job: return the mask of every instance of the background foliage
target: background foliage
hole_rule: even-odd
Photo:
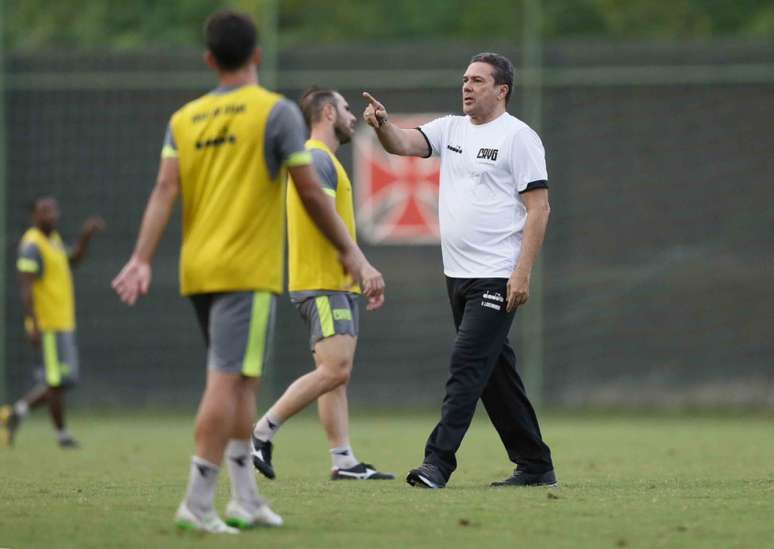
[[[113,3],[106,0],[6,0],[5,41],[10,50],[60,48],[127,50],[199,45],[201,20],[217,7],[232,6],[260,16],[265,0],[187,0],[183,2],[140,0]],[[370,41],[404,41],[476,39],[485,38],[517,39],[521,33],[520,16],[522,3],[511,0],[489,0],[485,2],[458,0],[337,0],[331,3],[312,0],[278,0],[281,45]],[[774,4],[769,0],[543,0],[543,33],[547,38],[578,37],[660,39],[705,39],[721,37],[774,37]]]

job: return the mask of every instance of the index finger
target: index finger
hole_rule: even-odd
[[[375,106],[379,106],[381,104],[369,93],[364,91],[363,93],[362,91],[362,96],[368,100],[371,104]]]

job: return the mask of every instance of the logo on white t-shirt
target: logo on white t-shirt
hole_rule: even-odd
[[[441,156],[441,171],[439,197],[439,215],[444,273],[451,278],[508,278],[516,265],[521,251],[522,232],[527,218],[526,207],[520,196],[532,182],[548,180],[545,164],[545,152],[537,134],[524,123],[506,112],[499,117],[484,124],[474,125],[468,117],[456,116],[440,117],[420,127],[434,154]],[[484,299],[483,306],[504,309],[501,302]]]
[[[496,161],[498,156],[499,150],[490,148],[481,148],[478,152],[476,159],[487,159],[492,161]]]

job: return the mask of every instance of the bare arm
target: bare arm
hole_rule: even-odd
[[[96,216],[90,218],[85,221],[82,231],[74,247],[69,255],[70,264],[74,267],[78,266],[87,254],[90,241],[95,234],[104,230],[105,222],[101,217]]]
[[[345,270],[356,280],[360,282],[363,292],[369,299],[368,309],[372,310],[381,306],[384,300],[384,281],[381,273],[371,266],[358,246],[350,236],[342,220],[336,211],[333,202],[322,190],[312,166],[304,166],[290,167],[289,171],[299,196],[307,212],[319,229],[338,251]]]
[[[20,272],[18,278],[20,294],[25,316],[25,327],[27,336],[32,344],[37,346],[40,342],[40,332],[34,308],[34,300],[33,287],[36,277],[36,273]]]
[[[427,141],[420,131],[414,128],[410,129],[399,128],[389,121],[387,112],[384,106],[367,92],[363,92],[363,97],[367,99],[369,103],[364,112],[364,119],[375,131],[378,139],[387,152],[402,156],[413,156],[428,157],[431,153]]]
[[[307,164],[306,166],[290,167],[289,171],[299,196],[306,210],[316,225],[325,236],[341,254],[348,254],[357,246],[349,234],[344,224],[336,211],[333,203],[322,190],[312,166]]]
[[[134,251],[129,261],[113,281],[112,286],[124,302],[130,305],[134,304],[138,297],[147,293],[151,280],[151,262],[155,254],[162,235],[168,223],[175,203],[180,191],[179,172],[179,166],[177,158],[162,158],[156,184],[149,198]]]
[[[521,199],[527,209],[527,216],[523,234],[521,251],[518,262],[508,282],[508,294],[507,311],[511,312],[528,301],[529,295],[529,289],[531,273],[543,243],[550,213],[547,189],[542,188],[529,191],[521,194]]]
[[[156,184],[149,198],[142,222],[139,235],[133,255],[143,262],[150,263],[155,255],[158,245],[168,222],[180,191],[179,172],[179,164],[177,158],[165,158],[161,160]]]

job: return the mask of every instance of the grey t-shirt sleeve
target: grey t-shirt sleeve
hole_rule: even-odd
[[[309,165],[311,161],[308,153],[305,149],[305,143],[307,131],[300,109],[296,104],[286,99],[281,99],[273,108],[267,121],[264,149],[265,160],[271,176],[275,177],[283,163],[292,166]]]
[[[162,158],[174,158],[178,156],[178,151],[170,123],[167,127],[164,138],[162,148]]]
[[[41,253],[38,247],[35,243],[30,242],[21,246],[17,261],[17,270],[20,272],[36,274],[38,277],[43,276],[43,270],[44,266]]]
[[[327,191],[332,191],[333,195],[337,191],[338,181],[338,175],[335,167],[330,157],[325,151],[318,149],[312,149],[311,152],[313,165],[317,173],[322,184],[323,189]]]

